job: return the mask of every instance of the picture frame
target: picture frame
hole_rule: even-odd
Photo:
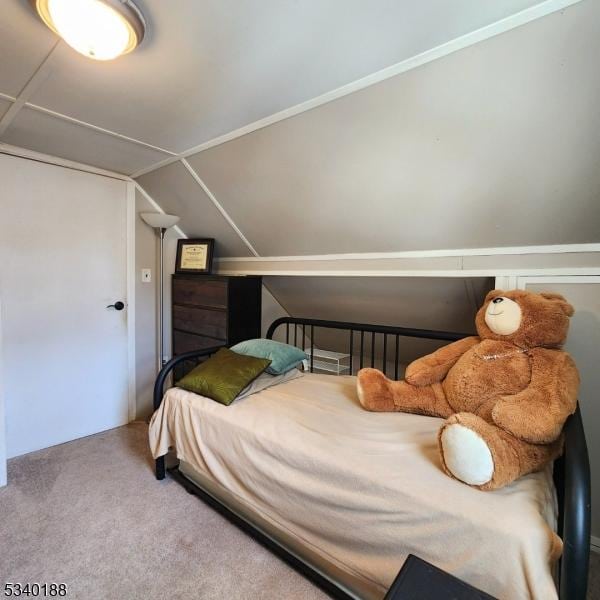
[[[177,274],[210,274],[212,271],[212,267],[214,248],[214,238],[179,239],[177,245],[175,272]]]

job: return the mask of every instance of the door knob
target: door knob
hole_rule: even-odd
[[[118,311],[120,311],[124,309],[125,305],[122,301],[118,301],[113,304],[108,305],[106,308],[113,308]]]

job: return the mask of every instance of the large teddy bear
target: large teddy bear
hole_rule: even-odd
[[[573,307],[559,294],[493,290],[489,292],[476,317],[477,336],[469,337],[447,345],[409,364],[403,381],[391,381],[379,370],[369,368],[359,371],[357,381],[358,396],[363,407],[372,411],[398,411],[446,418],[439,432],[438,439],[443,468],[447,474],[484,491],[507,485],[522,475],[541,469],[560,454],[562,449],[561,431],[566,418],[575,411],[579,378],[574,362],[566,352],[560,349],[566,338]]]

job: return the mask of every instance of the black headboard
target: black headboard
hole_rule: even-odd
[[[379,367],[385,372],[393,359],[393,377],[398,379],[400,359],[400,338],[416,338],[443,341],[455,341],[474,334],[430,330],[391,326],[288,317],[284,317],[276,320],[271,324],[267,332],[266,337],[271,340],[278,327],[285,326],[285,337],[286,343],[301,347],[307,342],[310,347],[310,372],[314,369],[315,330],[320,328],[347,331],[348,335],[346,348],[350,358],[350,374],[364,366]],[[381,351],[380,356],[376,357],[376,341],[381,341]]]

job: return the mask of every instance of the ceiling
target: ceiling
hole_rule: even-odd
[[[583,243],[600,242],[600,134],[600,76],[596,65],[600,49],[600,2],[589,0],[466,48],[323,105],[194,154],[181,161],[138,177],[137,181],[161,206],[180,215],[183,232],[223,240],[218,256],[244,256],[249,248],[237,248],[229,241],[234,232],[224,218],[208,219],[215,211],[215,199],[260,256],[286,256]],[[212,193],[210,198],[195,182],[194,176]]]
[[[37,19],[27,0],[2,0],[0,7],[0,142],[130,175],[166,211],[181,216],[180,227],[188,236],[217,238],[216,256],[269,256],[599,242],[600,180],[597,158],[600,153],[600,81],[595,58],[600,51],[600,4],[595,0],[453,0],[301,0],[177,0],[138,0],[150,26],[148,35],[138,50],[111,63],[95,62],[81,56],[60,41]],[[453,51],[435,50],[447,42]],[[391,66],[384,77],[372,75]],[[435,60],[417,59],[424,52]]]
[[[136,52],[109,63],[93,62],[81,56],[56,38],[33,14],[28,0],[3,0],[0,9],[0,115],[7,110],[7,101],[18,97],[25,106],[7,125],[0,122],[0,141],[128,174],[150,167],[163,159],[318,96],[535,5],[540,0],[453,0],[380,0],[371,3],[360,0],[220,0],[138,1],[149,23],[149,34]]]

